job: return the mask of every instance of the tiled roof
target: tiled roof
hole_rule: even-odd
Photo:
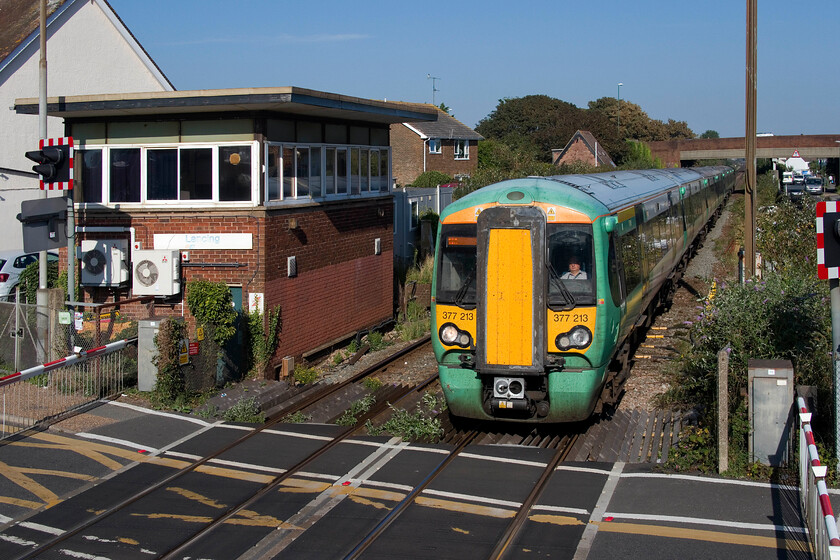
[[[443,111],[438,110],[438,117],[436,121],[411,123],[410,128],[418,132],[426,138],[456,139],[465,140],[482,140],[485,138],[469,127]]]
[[[0,0],[0,62],[13,52],[21,42],[38,29],[40,16],[40,0]],[[67,0],[47,0],[47,17],[51,14]]]

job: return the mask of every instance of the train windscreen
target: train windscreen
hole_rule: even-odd
[[[548,224],[546,234],[547,264],[549,268],[548,303],[550,307],[565,307],[579,305],[591,305],[595,303],[595,272],[591,225],[569,224]]]
[[[440,251],[437,272],[437,279],[436,302],[454,304],[468,308],[474,308],[476,303],[476,291],[477,229],[475,224],[442,225],[440,241]]]

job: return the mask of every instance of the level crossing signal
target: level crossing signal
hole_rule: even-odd
[[[25,157],[37,163],[31,168],[41,176],[40,186],[41,190],[49,189],[68,190],[73,189],[74,145],[72,136],[64,138],[40,139],[39,150],[26,152]]]
[[[818,275],[819,279],[840,279],[840,208],[837,201],[821,201],[817,203],[816,212],[817,252]]]

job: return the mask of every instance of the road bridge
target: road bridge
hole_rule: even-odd
[[[653,157],[660,158],[667,167],[677,167],[683,162],[713,159],[736,159],[745,157],[745,137],[702,139],[679,139],[648,142]],[[808,161],[816,159],[837,160],[840,156],[840,134],[816,135],[764,136],[757,137],[756,150],[756,158],[791,158],[796,150],[800,157]],[[837,165],[836,161],[829,164],[830,169],[836,169]]]

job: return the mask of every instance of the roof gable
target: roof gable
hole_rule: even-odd
[[[33,41],[37,41],[40,33],[40,0],[0,0],[0,72],[10,65],[13,59],[26,49]],[[173,85],[131,32],[106,0],[89,0],[100,7],[108,19],[160,83],[164,89],[175,90]],[[47,28],[49,29],[53,23],[66,10],[77,3],[82,4],[84,0],[47,0]],[[48,30],[48,36],[52,35]]]
[[[605,165],[616,166],[611,157],[590,131],[578,130],[569,141],[564,148],[557,153],[557,150],[552,150],[555,155],[552,160],[559,165],[572,147],[577,143],[582,143],[595,159],[597,165]]]

